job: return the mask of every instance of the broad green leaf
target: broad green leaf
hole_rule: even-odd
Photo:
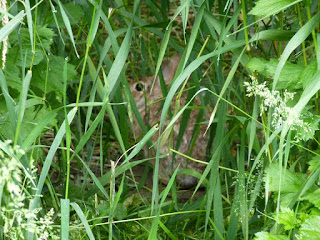
[[[33,65],[37,65],[43,60],[44,56],[43,51],[39,49],[35,49],[35,52],[33,53],[29,45],[24,50],[22,50],[23,56],[21,56],[19,46],[12,47],[14,48],[9,49],[7,57],[7,63],[8,65],[11,64],[15,66],[22,67],[23,62],[25,66],[30,66],[30,65],[33,60]]]
[[[319,124],[320,120],[319,116],[311,113],[305,109],[304,109],[302,113],[300,115],[300,119],[303,120],[304,123],[308,124],[308,128],[307,130],[305,126],[296,126],[293,132],[294,132],[296,136],[298,139],[302,139],[304,141],[308,141],[309,139],[313,139],[317,130],[319,130]]]
[[[37,25],[34,30],[36,31],[37,36],[35,46],[36,49],[43,51],[43,47],[46,51],[50,51],[50,47],[53,42],[53,37],[55,36],[55,32],[50,28],[47,27],[47,25]],[[18,38],[19,37],[24,50],[26,49],[30,49],[31,51],[29,33],[27,28],[25,27],[21,27],[18,32],[19,36],[17,34],[17,32],[13,32],[9,39],[12,46],[19,46]]]
[[[55,109],[57,110],[50,111],[46,111],[46,113],[45,114],[41,116],[41,118],[33,128],[31,131],[28,131],[28,135],[27,136],[23,142],[22,146],[21,144],[21,149],[25,150],[23,151],[28,151],[30,147],[34,142],[41,134],[41,133],[45,131],[47,126],[50,126],[51,123],[53,123],[53,120],[59,110],[60,109]],[[20,155],[19,158],[21,157]]]
[[[281,72],[278,83],[277,84],[276,89],[286,89],[291,90],[298,89],[302,87],[302,83],[300,81],[300,75],[303,71],[305,67],[301,65],[293,64],[289,62],[286,62]],[[269,78],[273,77],[276,71],[277,67],[279,63],[279,60],[275,59],[271,59],[270,61],[265,60],[262,58],[252,58],[246,67],[253,71],[255,71],[264,76]]]
[[[282,235],[273,235],[267,232],[259,232],[255,234],[255,236],[254,240],[289,240],[290,238],[286,236]]]
[[[127,209],[124,204],[120,203],[118,203],[115,209],[113,215],[114,213],[114,219],[119,220],[125,219],[127,217],[127,213],[128,215]]]
[[[282,130],[281,134],[281,138],[279,150],[279,159],[283,157],[282,156],[283,140],[289,129],[289,123],[290,119],[294,118],[297,114],[299,115],[303,110],[313,96],[319,91],[320,87],[320,72],[317,72],[310,82],[306,87],[301,95],[301,96],[298,102],[294,107],[290,113],[288,119],[285,123]],[[299,197],[309,190],[314,186],[314,184],[319,177],[320,171],[320,169],[316,169],[315,171],[311,173],[307,180],[305,181],[288,206],[292,208],[297,200],[299,199]],[[317,17],[320,17],[320,14],[318,13]]]
[[[43,104],[42,103],[40,99],[31,99],[26,101],[26,107],[24,111],[24,116],[23,120],[21,124],[21,128],[19,132],[19,138],[20,138],[23,143],[29,135],[47,115],[49,113],[49,109],[44,106],[42,107],[36,107],[38,104],[38,106]],[[7,139],[14,139],[13,133],[7,130],[9,126],[9,122],[5,122],[0,128],[1,134]],[[49,127],[53,125],[53,120],[51,119],[50,121],[46,123],[42,130],[43,131],[45,127]],[[40,131],[39,134],[41,133]]]
[[[259,73],[260,74],[265,75],[267,78],[269,74],[267,71],[266,66],[268,62],[268,61],[262,58],[252,58],[248,63],[246,67],[250,69],[251,71],[255,71]]]
[[[299,234],[297,237],[297,239],[306,240],[304,239],[311,240],[318,240],[320,235],[320,216],[312,216],[304,222],[301,226],[299,230]]]
[[[68,15],[71,26],[78,24],[83,18],[84,16],[84,9],[79,4],[75,4],[75,2],[69,2],[64,4],[63,5],[64,9],[66,14]],[[65,28],[65,24],[61,13],[60,11],[56,11],[56,13],[53,13],[52,11],[48,11],[48,16],[49,14],[47,22],[50,26],[55,26],[56,24],[53,14],[55,14],[57,22],[60,28]]]
[[[317,72],[317,62],[313,61],[315,62],[312,62],[300,73],[299,78],[299,82],[302,83],[303,88],[307,88],[305,87],[310,83],[314,76]]]
[[[320,208],[320,189],[317,189],[317,190],[311,193],[306,194],[305,196],[300,199],[304,200],[307,200],[313,204],[317,207]]]
[[[63,92],[63,71],[64,63],[65,59],[59,56],[49,56],[48,78],[46,81],[46,72],[47,66],[46,68],[47,63],[43,62],[44,64],[34,67],[33,73],[33,77],[31,82],[31,86],[40,89],[44,93],[46,89],[46,94],[54,90],[55,94],[61,97]],[[67,70],[67,77],[68,81],[76,80],[77,76],[77,72],[74,65],[68,63]]]
[[[281,193],[293,193],[297,192],[301,188],[303,184],[307,179],[307,175],[302,173],[294,173],[286,169],[285,170],[284,174],[283,172],[281,178],[282,178],[281,183]],[[280,176],[279,163],[275,163],[270,165],[269,166],[266,170],[266,174],[270,175],[269,176],[269,190],[272,191],[278,192],[279,188]]]
[[[319,165],[318,165],[320,161],[320,156],[315,156],[307,163],[309,164],[308,171],[311,172],[315,171],[317,167],[318,169]]]
[[[300,220],[296,218],[294,211],[291,209],[287,207],[283,208],[282,207],[280,213],[279,211],[278,219],[279,223],[283,224],[285,230],[290,230],[294,228],[299,224],[300,224]]]

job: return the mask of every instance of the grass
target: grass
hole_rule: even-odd
[[[2,57],[0,75],[0,239],[264,239],[317,239],[320,231],[319,193],[319,77],[319,1],[260,0],[256,1],[165,1],[102,1],[27,0],[23,2],[1,1],[2,27],[0,31]],[[174,74],[168,80],[165,62],[177,53],[181,58]],[[141,106],[136,98],[134,86],[138,81],[145,100]],[[183,176],[198,180],[191,186],[185,187],[180,183]],[[163,172],[164,160],[176,158]],[[153,89],[153,94],[161,91],[162,95],[157,100],[148,90]],[[157,121],[152,118],[154,106],[157,106]],[[147,80],[157,80],[158,75],[159,83],[155,82],[147,88]],[[143,104],[146,115],[140,112]],[[188,148],[183,150],[186,141]]]

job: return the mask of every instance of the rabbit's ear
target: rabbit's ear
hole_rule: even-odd
[[[163,61],[162,66],[162,70],[164,79],[166,83],[167,84],[171,83],[170,82],[173,78],[175,74],[181,58],[179,54],[176,54],[168,60]]]

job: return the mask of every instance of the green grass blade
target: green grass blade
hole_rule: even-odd
[[[184,6],[184,7],[181,12],[181,16],[183,29],[183,35],[186,43],[186,41],[185,36],[186,38],[186,30],[188,19],[190,3],[188,0],[181,0],[181,5]]]
[[[165,200],[166,200],[168,194],[175,180],[179,167],[179,165],[175,170],[170,179],[168,184],[165,189],[164,189],[162,194],[162,198],[160,202],[159,207],[157,210],[157,213],[152,225],[149,235],[148,239],[152,240],[153,239],[157,239],[157,231],[160,219],[160,215],[161,209]]]
[[[244,54],[245,49],[244,48],[240,55],[237,59],[237,60],[232,67],[229,73],[225,82],[219,95],[222,98],[225,93],[225,92],[228,88],[232,80],[242,58],[243,52]],[[216,112],[221,98],[218,98],[218,99],[210,117],[210,118],[207,129],[210,127],[214,119],[215,115]]]
[[[41,194],[44,184],[45,180],[47,177],[53,158],[56,152],[59,147],[66,130],[65,126],[65,122],[63,122],[52,144],[48,153],[41,172],[37,186],[37,188],[36,193],[34,198],[31,202],[29,208],[30,212],[31,211],[35,210],[38,206],[40,199]],[[73,119],[78,109],[74,108],[68,114],[68,122],[72,122]],[[28,238],[30,240],[34,239],[33,238],[33,233],[29,231]],[[30,221],[31,219],[27,220]]]
[[[129,12],[120,9],[116,11],[123,17],[132,19],[135,24],[141,27],[143,27],[145,28],[152,33],[162,38],[163,38],[164,34],[164,33],[155,28],[151,26],[149,26],[147,22],[143,20]],[[173,47],[178,52],[182,52],[183,50],[181,46],[170,39],[169,41],[169,45]]]
[[[31,48],[32,52],[34,52],[33,37],[33,24],[32,17],[31,13],[30,4],[29,0],[25,0],[26,13],[27,17],[27,21],[29,33],[30,39]]]
[[[39,180],[37,187],[37,192],[36,196],[32,202],[30,206],[30,210],[34,210],[37,206],[39,202],[43,186],[46,178],[48,174],[51,163],[56,152],[65,133],[65,122],[63,122],[52,144],[45,161]],[[71,123],[78,109],[74,108],[68,114],[68,121]]]
[[[13,17],[14,19],[14,15],[11,14],[3,9],[0,8],[0,13],[4,15],[8,15],[8,17],[12,19]]]
[[[158,58],[153,82],[152,86],[150,90],[150,92],[152,92],[154,84],[155,84],[156,79],[158,75],[158,73],[162,64],[163,58],[165,54],[170,37],[171,32],[172,28],[172,24],[170,23],[167,27],[160,49]]]
[[[216,187],[214,190],[214,199],[213,203],[214,215],[214,220],[216,228],[215,235],[215,239],[224,239],[223,236],[225,231],[224,228],[223,208],[222,194],[221,189],[221,184],[220,179],[221,178],[217,177]],[[207,209],[205,210],[209,210],[211,209]],[[211,219],[208,220],[211,221]]]
[[[163,108],[160,121],[160,128],[159,126],[160,132],[163,128],[163,124],[164,126],[166,116],[172,100],[179,87],[180,87],[184,80],[206,60],[214,56],[216,56],[232,49],[235,49],[239,47],[244,45],[246,43],[243,41],[238,41],[228,46],[221,48],[220,51],[216,51],[203,56],[195,60],[188,65],[188,66],[177,78],[170,89],[166,98]]]
[[[265,154],[265,152],[268,147],[277,136],[278,138],[279,133],[282,131],[283,127],[282,125],[281,127],[275,130],[268,138],[268,139],[263,146],[262,146],[260,151],[256,157],[250,171],[248,179],[251,175],[255,169],[255,168],[259,162],[261,157],[264,152]]]
[[[62,164],[65,165],[66,165],[67,169],[66,181],[65,188],[65,199],[68,199],[69,197],[69,191],[70,171],[70,159],[71,139],[71,133],[70,124],[68,120],[67,111],[67,68],[68,64],[66,59],[64,62],[63,73],[63,102],[64,108],[65,126],[66,130],[65,131],[65,137],[66,157],[66,162]]]
[[[166,224],[163,224],[160,220],[158,223],[159,225],[162,229],[170,238],[170,239],[177,240],[179,239],[164,225]]]
[[[251,199],[250,197],[250,202],[248,213],[254,208],[254,205],[257,198],[259,197],[262,185],[263,176],[264,172],[262,171],[261,170],[258,176],[258,178],[255,183],[255,186],[251,194],[250,195]]]
[[[285,123],[284,127],[286,127],[282,132],[282,134],[286,134],[289,129],[289,125],[288,121],[289,121],[299,115],[310,100],[320,89],[320,72],[319,70],[315,76],[314,76],[312,80],[307,86],[301,95],[301,96],[298,102],[294,107],[288,117],[288,119]],[[320,173],[320,169],[316,169],[318,170],[313,173],[312,173],[308,180],[301,189],[291,201],[289,205],[291,207],[293,207],[294,203],[298,200],[301,195],[309,189],[316,180],[318,177]],[[281,145],[280,144],[279,149],[280,150]],[[279,153],[279,158],[280,156],[280,151]]]
[[[200,7],[195,18],[190,37],[186,50],[186,54],[185,59],[183,66],[183,68],[184,68],[194,47],[194,44],[197,39],[196,37],[197,37],[203,17],[205,5],[205,2],[203,2]]]
[[[30,81],[31,81],[32,73],[31,71],[28,71],[23,81],[23,85],[21,86],[22,88],[20,93],[19,106],[18,114],[17,125],[16,129],[14,145],[16,145],[18,141],[19,135],[20,130],[24,115],[24,113],[26,106],[27,95],[28,93]]]
[[[76,212],[84,226],[88,236],[90,240],[95,240],[95,238],[90,227],[90,225],[89,225],[87,220],[83,212],[77,203],[70,203],[70,204]]]
[[[227,238],[228,240],[232,240],[237,239],[236,237],[239,224],[238,224],[240,215],[239,217],[238,211],[240,207],[239,203],[239,199],[235,198],[233,198],[233,201],[230,213],[230,219],[227,231]],[[239,183],[237,183],[235,187],[234,197],[235,196],[239,196]]]
[[[257,1],[256,5],[248,14],[256,15],[257,16],[261,16],[265,17],[277,14],[278,12],[283,11],[291,6],[298,3],[302,1],[303,0],[298,0],[294,1],[290,0],[261,0]]]
[[[228,24],[225,28],[224,25],[227,21],[227,17],[225,16],[224,20],[224,24],[221,24],[220,36],[218,45],[218,49],[220,49],[222,46],[224,41],[227,36],[229,31],[235,22],[238,21],[238,17],[242,9],[241,4],[234,12],[232,17],[228,23]],[[229,35],[228,37],[230,37]]]
[[[121,72],[124,67],[124,65],[128,56],[132,34],[132,24],[131,24],[128,29],[125,37],[118,53],[116,56],[115,61],[114,61],[110,70],[107,77],[108,85],[110,93],[112,100],[112,96],[115,91],[115,86],[116,88],[119,84],[118,78]]]
[[[125,155],[126,157],[126,150],[122,136],[119,128],[118,123],[115,116],[112,108],[111,105],[107,104],[106,106],[106,110],[110,119],[110,121],[112,125],[114,132],[118,141],[120,145],[121,149]],[[105,75],[104,76],[105,78]]]
[[[123,141],[121,133],[112,108],[108,100],[105,105],[106,105],[105,111],[106,110],[108,114],[112,125],[116,136],[123,152],[124,154],[126,151],[125,146]],[[100,79],[97,74],[98,74],[91,61],[91,58],[88,63],[91,76],[96,76],[97,78],[98,84],[99,82],[101,86],[102,84],[102,83]],[[98,93],[101,99],[108,99],[109,93],[109,88],[108,83],[106,86],[105,84],[105,89],[104,94],[101,89],[98,88]],[[89,109],[89,110],[87,113],[87,120],[85,121],[89,121],[90,120],[89,116],[90,116],[91,109]],[[106,84],[107,82],[107,76],[106,78],[105,73],[103,70],[103,75],[105,82]]]
[[[49,0],[52,13],[55,23],[56,26],[61,40],[64,46],[65,44],[65,43],[61,34],[61,32],[59,24],[56,16],[56,12],[57,12],[52,2],[52,0]]]
[[[287,60],[290,56],[293,51],[309,36],[312,31],[316,27],[320,20],[320,12],[319,12],[308,21],[292,38],[288,43],[281,56],[277,67],[273,81],[272,89],[274,90],[275,89],[280,76],[281,71],[285,64]]]
[[[73,34],[71,25],[68,17],[63,6],[60,1],[61,0],[55,0],[58,4],[60,8],[61,13],[63,20],[63,21],[65,25],[70,38],[71,43],[72,42],[75,52],[76,55],[79,59],[79,57],[76,47]]]
[[[78,158],[82,163],[84,167],[85,167],[92,179],[95,184],[106,198],[108,200],[110,200],[110,198],[104,187],[100,182],[99,180],[91,170],[89,166],[79,157]]]
[[[68,240],[69,238],[69,232],[70,214],[70,200],[68,199],[62,199],[60,200],[61,206],[61,239],[64,240]]]
[[[171,120],[168,124],[166,128],[161,135],[160,138],[165,135],[167,131],[171,131],[170,130],[178,119],[183,113],[187,108],[193,101],[195,97],[199,94],[204,91],[206,91],[209,89],[203,88],[202,89],[196,92],[189,101],[189,102],[184,105],[179,111]]]
[[[101,81],[100,82],[103,87],[100,77],[98,80],[98,72],[97,72],[93,63],[89,55],[87,59],[88,70],[90,75],[92,79],[96,79],[91,89],[89,100],[90,102],[94,102],[96,96],[97,88],[97,81]],[[89,126],[89,121],[90,123],[93,107],[94,106],[89,106],[86,113],[86,119],[84,128],[86,132]],[[102,95],[102,89],[101,92],[101,99],[103,98]]]
[[[254,103],[254,106],[252,115],[252,119],[249,126],[250,127],[249,132],[249,137],[248,154],[248,160],[246,160],[250,163],[251,152],[252,152],[254,141],[256,136],[256,132],[257,124],[256,122],[258,118],[259,110],[259,100],[256,96]]]
[[[222,23],[214,16],[213,17],[212,13],[207,10],[205,10],[204,18],[208,27],[216,30],[216,32],[220,33],[223,27]],[[223,49],[227,46],[231,46],[236,44],[236,43],[241,40],[237,40],[231,35],[227,32],[225,32],[226,36],[226,37],[222,38],[226,45],[220,49],[220,48],[216,50],[219,52],[218,55],[222,54],[224,50]],[[243,66],[245,66],[247,65],[249,61],[249,57],[245,54],[244,53],[240,61]],[[241,50],[237,48],[233,48],[229,50],[234,54],[235,57],[239,57],[240,53],[241,55]],[[213,35],[213,39],[215,39]],[[244,41],[246,40],[242,40],[240,41]]]
[[[94,132],[98,125],[100,123],[104,116],[106,108],[107,108],[108,103],[106,102],[105,102],[102,108],[93,122],[88,130],[82,137],[77,145],[76,149],[74,151],[72,156],[71,157],[71,161],[75,156],[75,155],[79,153],[83,148],[91,136]]]
[[[289,41],[294,36],[296,32],[287,30],[271,29],[268,30],[260,31],[253,36],[251,40],[253,41],[257,40],[276,41]]]
[[[4,26],[0,29],[0,41],[2,42],[4,38],[8,36],[22,21],[22,20],[24,17],[25,16],[24,11],[21,11],[12,19]]]
[[[13,99],[10,95],[6,81],[5,77],[2,70],[0,68],[0,84],[2,93],[5,99],[7,110],[9,113],[10,124],[12,135],[14,134],[16,126],[17,118],[16,112],[15,109],[15,103]],[[7,131],[10,131],[10,129],[7,129]]]
[[[218,111],[219,116],[221,116],[218,121],[217,130],[215,138],[215,144],[212,156],[207,167],[206,166],[205,172],[209,173],[210,171],[208,190],[207,188],[206,202],[205,227],[204,225],[206,235],[208,224],[211,219],[210,215],[212,206],[213,206],[215,211],[214,214],[214,219],[216,228],[214,233],[215,238],[219,238],[219,234],[223,234],[224,231],[223,226],[223,222],[222,215],[223,217],[222,206],[218,203],[221,203],[221,189],[220,183],[219,174],[219,167],[221,159],[222,151],[226,142],[230,136],[229,134],[225,134],[225,130],[224,126],[226,121],[226,102],[222,102],[220,107]],[[200,180],[197,186],[198,187],[202,180]],[[217,193],[220,196],[216,196]]]
[[[243,238],[247,240],[249,236],[248,216],[247,195],[245,180],[246,179],[245,172],[245,138],[246,132],[242,130],[241,134],[241,138],[240,153],[238,156],[238,160],[239,166],[238,165],[239,173],[239,189],[240,209],[240,216],[243,234]],[[247,128],[245,124],[244,129]]]
[[[96,1],[95,5],[96,10],[93,15],[94,19],[91,24],[90,31],[88,37],[89,41],[89,45],[91,46],[93,42],[96,37],[96,35],[98,28],[101,15],[102,9],[101,9],[103,1],[100,1],[99,6]]]
[[[116,36],[115,32],[110,24],[109,20],[106,16],[106,18],[103,18],[103,20],[106,26],[108,34],[109,42],[110,40],[113,50],[114,54],[117,54],[119,50],[119,48],[118,43],[116,37],[117,39],[117,34]],[[100,61],[102,60],[104,59],[100,59]]]
[[[126,164],[129,161],[140,152],[144,145],[148,142],[158,129],[157,127],[159,126],[155,125],[148,131],[135,147],[131,152],[125,159],[121,164],[122,165]]]
[[[1,202],[3,198],[3,191],[5,183],[3,182],[1,182],[0,185],[0,204],[1,206]]]
[[[144,160],[140,160],[129,162],[127,164],[119,166],[117,169],[116,167],[115,176],[116,177],[133,167],[151,160],[152,159],[142,159]],[[111,172],[112,171],[109,171],[100,178],[99,177],[99,181],[101,184],[103,186],[109,183],[110,182]],[[87,198],[94,195],[100,189],[95,186],[93,186],[88,192],[86,195],[86,199]]]

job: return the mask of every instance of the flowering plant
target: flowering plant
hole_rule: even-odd
[[[272,121],[271,123],[273,128],[277,129],[287,121],[290,126],[292,130],[296,132],[295,137],[296,140],[303,140],[305,141],[313,137],[314,133],[318,128],[319,118],[306,110],[300,114],[294,113],[295,109],[288,106],[288,102],[294,98],[295,94],[290,92],[286,90],[282,93],[280,91],[274,90],[270,91],[265,82],[259,84],[257,79],[253,76],[251,82],[244,82],[244,86],[246,87],[247,95],[248,97],[255,96],[260,96],[261,100],[260,109],[260,114],[261,114],[271,108],[273,108],[272,115]]]

